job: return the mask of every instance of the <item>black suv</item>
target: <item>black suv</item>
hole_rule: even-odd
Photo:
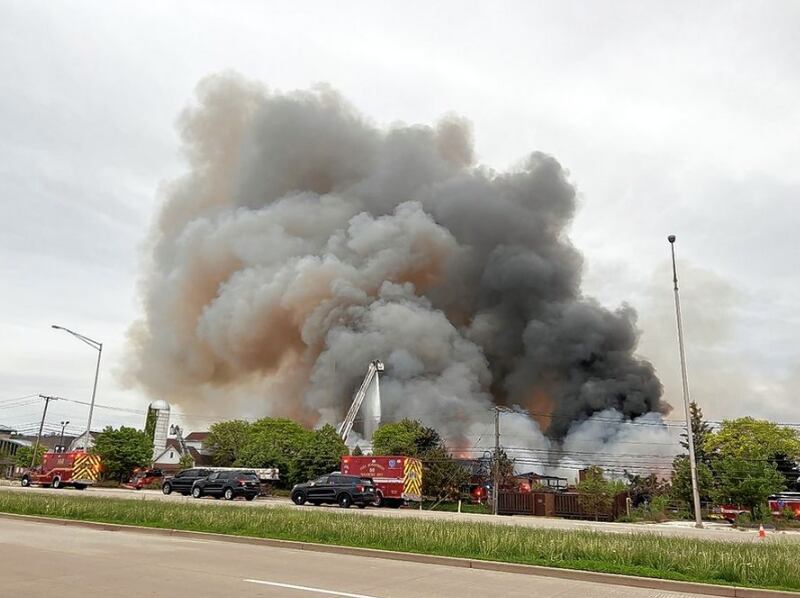
[[[193,485],[191,493],[194,498],[199,498],[206,496],[222,497],[229,501],[237,497],[243,496],[246,500],[251,501],[260,494],[260,481],[254,470],[227,470],[213,472],[206,478],[197,480]]]
[[[307,501],[314,505],[318,505],[323,503],[336,504],[343,508],[348,508],[353,504],[361,508],[374,503],[376,499],[376,490],[372,479],[334,473],[322,476],[310,482],[294,485],[290,499],[297,505],[302,505]]]
[[[191,493],[194,483],[199,479],[205,478],[212,473],[212,469],[196,468],[181,471],[173,477],[165,480],[162,484],[162,492],[167,495],[174,491],[187,496]]]

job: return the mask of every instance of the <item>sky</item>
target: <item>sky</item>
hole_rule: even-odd
[[[654,363],[672,406],[682,402],[667,234],[675,233],[691,392],[711,420],[750,415],[782,422],[800,422],[800,403],[794,391],[800,383],[798,245],[800,222],[800,4],[792,1],[616,2],[379,2],[52,2],[0,0],[0,423],[35,432],[43,402],[18,398],[42,394],[89,401],[97,353],[50,324],[63,325],[104,343],[96,402],[94,428],[110,424],[142,425],[149,395],[122,382],[128,328],[142,313],[137,289],[146,259],[145,247],[164,183],[185,171],[175,124],[202,77],[231,69],[274,90],[304,89],[325,81],[377,124],[432,122],[452,112],[472,121],[478,162],[504,170],[537,149],[553,155],[568,169],[581,201],[570,236],[585,258],[584,293],[613,308],[626,301],[639,312],[640,354]],[[86,405],[58,400],[51,403],[46,431],[69,419],[68,431],[80,432],[86,425]],[[187,431],[206,428],[212,414],[192,412],[177,417]]]

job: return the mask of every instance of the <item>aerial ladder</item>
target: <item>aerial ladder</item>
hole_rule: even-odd
[[[376,386],[376,392],[378,396],[378,401],[380,400],[379,373],[384,371],[384,364],[379,360],[373,360],[370,364],[366,375],[360,387],[354,396],[353,401],[345,418],[338,430],[338,434],[345,443],[349,435],[352,430],[355,419],[363,402],[370,385],[374,378]]]

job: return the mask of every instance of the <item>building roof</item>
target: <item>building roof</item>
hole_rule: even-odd
[[[51,450],[60,445],[69,446],[77,437],[73,435],[65,435],[63,438],[63,443],[61,443],[61,438],[60,434],[49,434],[41,436],[40,446],[44,446],[47,450]],[[32,445],[36,443],[37,435],[24,435],[15,437],[16,440],[22,440]]]
[[[185,437],[185,441],[192,441],[196,442],[199,441],[201,442],[206,440],[210,432],[205,432],[193,432]]]

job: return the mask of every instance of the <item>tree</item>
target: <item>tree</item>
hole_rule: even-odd
[[[373,455],[395,455],[418,456],[441,445],[441,439],[438,433],[434,429],[426,427],[416,420],[405,419],[400,422],[385,424],[378,428],[373,435]]]
[[[295,476],[293,469],[297,464],[295,457],[313,438],[313,433],[292,420],[275,418],[263,418],[249,425],[245,443],[240,447],[235,465],[240,466],[262,468],[276,468],[280,469],[281,485],[286,486]]]
[[[303,445],[293,458],[290,476],[290,482],[295,483],[309,480],[338,469],[341,457],[348,454],[347,447],[333,426],[327,424],[322,428],[315,431],[305,440]]]
[[[352,455],[355,456],[361,456],[364,454],[362,450],[359,445],[356,445],[352,452]]]
[[[230,420],[216,423],[210,426],[206,444],[212,453],[212,459],[215,465],[222,467],[230,467],[239,460],[242,449],[246,443],[251,426],[248,422],[241,420]]]
[[[596,520],[600,514],[609,512],[613,504],[614,499],[618,493],[624,489],[622,482],[613,482],[605,479],[602,468],[596,466],[592,466],[586,470],[584,479],[578,483],[577,488],[579,495],[578,499],[581,506],[586,513],[594,514]]]
[[[794,461],[800,460],[800,432],[789,427],[785,427],[765,420],[758,420],[748,417],[723,421],[719,429],[707,438],[705,448],[708,452],[721,457],[737,457],[741,459],[759,459],[774,460],[780,456],[786,457]]]
[[[514,463],[508,456],[504,449],[500,448],[496,457],[493,458],[489,466],[489,473],[491,481],[493,482],[495,478],[495,471],[499,471],[499,481],[500,485],[505,485],[509,483],[514,476],[514,472],[515,468]]]
[[[690,464],[689,459],[687,455],[679,455],[673,461],[673,466],[670,490],[670,494],[675,500],[679,500],[685,502],[693,510],[693,494]],[[709,502],[712,498],[714,494],[714,477],[709,465],[704,462],[698,462],[697,466],[698,488],[701,502]]]
[[[625,470],[625,477],[627,481],[628,488],[627,489],[632,501],[633,506],[639,506],[640,504],[652,502],[653,498],[664,495],[668,489],[659,479],[656,474],[650,474],[646,476],[638,474],[631,474]]]
[[[707,438],[705,447],[712,459],[720,461],[728,457],[744,460],[769,462],[783,475],[786,486],[797,487],[798,481],[798,462],[800,462],[800,431],[764,420],[759,420],[749,417],[723,421],[719,429]],[[716,471],[716,465],[712,464],[712,468]]]
[[[108,425],[96,438],[92,452],[100,456],[106,476],[111,479],[117,479],[121,481],[127,479],[135,468],[147,466],[152,460],[153,443],[144,431],[137,430],[133,428],[123,426],[116,430]]]
[[[709,463],[709,457],[706,450],[706,446],[708,439],[713,433],[711,426],[703,419],[703,414],[701,408],[693,400],[690,404],[690,419],[694,442],[695,454],[697,463]],[[681,446],[688,451],[688,437],[685,430],[681,434],[682,440],[680,442]]]
[[[178,465],[179,465],[180,469],[189,469],[195,466],[194,460],[188,452],[181,455]]]
[[[718,492],[717,498],[720,502],[736,504],[750,508],[753,518],[757,517],[765,506],[767,497],[771,494],[781,491],[785,486],[785,479],[773,463],[763,460],[752,460],[744,459],[733,456],[727,456],[716,462],[715,471],[717,476]]]
[[[31,458],[33,454],[33,447],[24,446],[20,446],[13,457],[13,460],[16,467],[27,468],[31,466]],[[34,466],[38,466],[42,464],[43,456],[46,451],[46,447],[40,445],[38,448]]]
[[[461,494],[461,488],[469,482],[469,472],[449,454],[444,446],[439,446],[429,450],[422,456],[423,466],[422,495],[440,500],[458,500]]]

